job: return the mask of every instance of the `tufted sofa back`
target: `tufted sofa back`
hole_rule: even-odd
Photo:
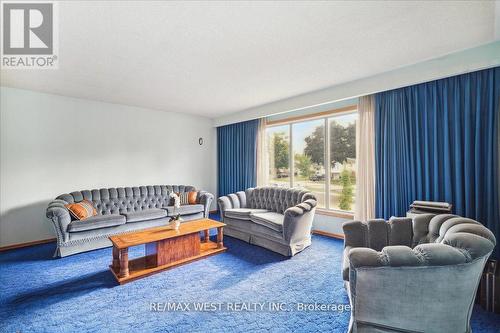
[[[313,199],[316,200],[315,196],[311,193],[307,191],[293,188],[269,187],[258,187],[256,188],[250,188],[246,190],[247,206],[250,208],[265,209],[283,214],[285,210],[301,203],[309,199]]]
[[[184,192],[195,191],[194,186],[180,185],[155,185],[151,186],[130,187],[87,190],[78,191],[60,195],[56,199],[62,200],[68,203],[79,202],[83,200],[87,200],[92,201],[99,215],[103,215],[116,214],[139,211],[151,208],[161,208],[169,206],[169,194],[173,192]]]

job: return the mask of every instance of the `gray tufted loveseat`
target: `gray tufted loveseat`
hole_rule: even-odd
[[[90,250],[111,246],[108,236],[116,234],[168,224],[174,212],[169,196],[171,192],[183,192],[196,191],[193,186],[177,185],[156,185],[151,186],[99,189],[78,191],[67,194],[62,194],[49,204],[46,213],[47,217],[52,220],[57,236],[57,247],[55,255],[61,257]],[[175,214],[179,213],[184,220],[190,220],[207,217],[214,195],[204,191],[197,191],[197,205],[183,205]],[[81,221],[73,219],[65,205],[86,199],[92,202],[97,211],[97,215]]]
[[[387,223],[383,220],[371,220],[365,223],[358,221],[352,221],[344,223],[345,242],[343,272],[351,303],[351,318],[349,332],[421,332],[458,333],[471,332],[470,318],[477,288],[486,261],[492,252],[496,243],[493,233],[477,221],[450,214],[423,214],[412,218],[391,218]]]
[[[225,234],[268,249],[286,256],[292,256],[306,248],[311,244],[311,228],[317,202],[313,194],[302,190],[276,187],[258,187],[220,197],[218,203],[222,219],[226,223]]]

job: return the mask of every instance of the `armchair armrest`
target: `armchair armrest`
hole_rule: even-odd
[[[51,219],[54,225],[55,230],[58,238],[58,243],[60,244],[69,240],[69,235],[67,231],[67,228],[71,221],[71,217],[69,211],[65,206],[66,202],[62,200],[53,200],[49,205],[46,211],[47,218]]]
[[[310,236],[314,214],[317,203],[317,201],[313,199],[309,199],[295,206],[288,208],[284,213],[283,231],[284,239],[288,242],[293,242],[302,240],[305,238]]]
[[[204,206],[204,216],[206,219],[209,215],[210,208],[213,200],[214,199],[214,195],[206,191],[199,191],[198,194],[198,202]]]
[[[369,248],[361,247],[359,248],[353,248],[349,250],[348,254],[349,262],[352,268],[365,267],[373,267],[382,266],[381,253]]]
[[[413,249],[409,247],[400,245],[384,247],[381,252],[368,248],[354,248],[349,251],[349,261],[352,268],[388,266],[393,267],[416,266],[435,266],[454,265],[469,262],[476,258],[471,258],[455,247],[439,243],[428,243],[419,245]],[[492,243],[484,245],[484,251],[479,255],[485,255],[492,251]]]

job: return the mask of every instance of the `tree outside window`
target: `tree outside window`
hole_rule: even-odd
[[[356,128],[357,112],[318,119],[271,127],[267,127],[267,135],[269,151],[270,185],[289,186],[292,181],[292,186],[306,189],[316,195],[319,207],[353,212],[355,204],[356,162]],[[330,160],[325,164],[325,121],[328,125],[329,151]],[[290,154],[293,154],[293,164],[294,174],[290,175]],[[330,183],[326,187],[326,178],[327,170],[329,171]],[[293,139],[290,143],[290,133]],[[329,187],[329,193],[325,192]]]

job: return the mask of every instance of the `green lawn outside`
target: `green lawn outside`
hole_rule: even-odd
[[[315,194],[318,200],[318,207],[325,208],[325,181],[311,181],[304,177],[300,176],[295,176],[294,178],[296,187],[301,187],[306,189],[310,191]],[[339,210],[339,204],[342,190],[342,186],[340,184],[340,180],[332,180],[330,187],[330,209]],[[269,184],[279,186],[289,187],[290,183],[289,177],[282,178],[274,178],[270,179]],[[353,203],[351,207],[351,211],[354,211],[355,205],[355,186],[353,186]]]

